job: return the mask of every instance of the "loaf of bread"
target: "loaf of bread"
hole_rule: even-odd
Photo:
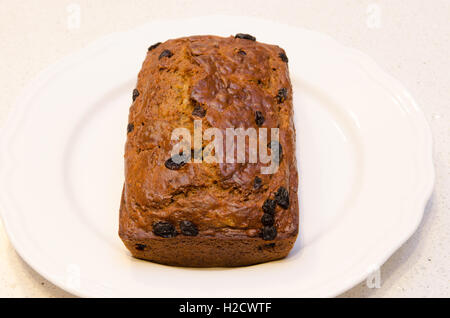
[[[119,236],[134,257],[168,265],[201,267],[249,265],[284,258],[294,245],[298,232],[298,179],[295,155],[295,131],[293,121],[292,91],[288,70],[288,58],[281,47],[257,42],[254,37],[247,34],[239,34],[225,38],[214,36],[194,36],[170,40],[150,46],[138,77],[137,85],[132,95],[133,102],[130,109],[125,150],[125,180],[120,209]],[[269,154],[275,150],[270,141],[270,129],[278,127],[279,135],[278,167],[274,173],[260,173],[267,163],[258,162],[194,162],[193,158],[183,161],[172,160],[172,150],[177,141],[170,138],[175,128],[186,128],[194,135],[194,120],[202,120],[202,129],[217,128],[225,135],[227,128],[266,128],[269,142],[267,146]],[[245,148],[248,156],[250,146],[246,143]],[[211,141],[202,141],[203,148]]]

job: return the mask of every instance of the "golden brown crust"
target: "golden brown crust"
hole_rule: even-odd
[[[295,241],[298,230],[297,174],[295,156],[295,132],[293,124],[292,93],[286,60],[279,55],[285,53],[280,47],[232,37],[224,38],[213,36],[194,36],[166,41],[149,51],[139,74],[136,88],[139,93],[130,109],[128,136],[125,151],[125,182],[121,208],[119,234],[127,247],[135,257],[171,265],[190,266],[236,266],[253,264],[281,258],[287,255]],[[202,119],[203,130],[210,127],[220,128],[225,136],[225,128],[258,128],[255,119],[255,111],[261,112],[265,120],[261,127],[268,128],[279,128],[283,154],[278,171],[271,175],[261,175],[261,163],[186,164],[180,170],[171,170],[164,166],[176,141],[171,141],[171,134],[174,128],[185,127],[193,133],[193,119],[200,119],[194,109],[197,105],[206,111]],[[267,241],[261,238],[262,205],[267,198],[273,199],[280,186],[288,189],[290,204],[287,210],[277,205],[275,215],[276,239]],[[159,237],[152,232],[154,224],[162,221],[172,223],[178,235],[171,238]],[[186,220],[194,223],[199,233],[195,237],[181,234],[180,222]],[[262,180],[260,189],[254,188],[255,176]],[[281,88],[286,90],[286,98],[277,97]]]

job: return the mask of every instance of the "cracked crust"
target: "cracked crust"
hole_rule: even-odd
[[[284,51],[278,47],[235,37],[195,36],[166,41],[149,51],[139,74],[136,88],[139,93],[130,109],[128,136],[125,149],[125,182],[121,205],[119,234],[127,247],[135,257],[170,265],[189,266],[237,266],[253,264],[281,258],[287,255],[295,242],[298,230],[297,174],[295,156],[295,133],[292,116],[292,92],[286,60],[282,58]],[[193,119],[202,119],[202,128],[216,127],[224,132],[228,127],[259,128],[255,120],[256,110],[264,117],[263,128],[279,128],[283,155],[278,171],[272,175],[261,175],[260,170],[263,164],[228,164],[189,163],[177,170],[166,169],[165,164],[176,141],[171,141],[172,130],[179,127],[188,128],[193,135]],[[275,226],[278,234],[274,240],[266,241],[261,238],[262,205],[267,198],[273,199],[280,186],[288,189],[290,204],[288,210],[277,206],[275,213]],[[172,223],[179,234],[172,238],[163,238],[153,234],[153,224],[163,221]],[[195,224],[199,232],[195,237],[180,234],[179,222],[187,220]],[[262,179],[260,189],[254,189],[255,177]],[[280,101],[279,94],[280,89],[286,89],[287,96]],[[166,50],[172,52],[161,55]]]

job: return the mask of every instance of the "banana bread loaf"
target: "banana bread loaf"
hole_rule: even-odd
[[[292,91],[288,70],[288,58],[281,47],[257,42],[255,38],[245,33],[225,38],[214,36],[194,36],[170,40],[150,46],[132,95],[133,102],[130,109],[125,150],[125,180],[120,209],[119,235],[134,257],[170,265],[200,267],[249,265],[284,258],[294,245],[298,231],[298,202],[297,195],[298,179],[295,155],[295,131],[293,123]],[[201,120],[203,133],[207,128],[216,128],[226,134],[227,128],[267,128],[267,134],[273,128],[279,128],[279,143],[267,143],[268,153],[275,152],[273,145],[278,145],[278,168],[275,173],[263,174],[260,169],[268,163],[256,162],[208,162],[194,163],[194,159],[172,160],[171,153],[176,141],[171,139],[173,130],[182,127],[194,134],[194,120]],[[250,153],[248,141],[245,146],[246,156]],[[210,142],[202,140],[202,148]]]

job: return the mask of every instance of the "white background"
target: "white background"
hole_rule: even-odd
[[[0,128],[5,121],[12,104],[26,83],[40,71],[60,58],[83,47],[104,35],[117,31],[125,31],[155,19],[185,17],[213,14],[251,15],[323,32],[332,36],[345,45],[359,49],[371,57],[386,71],[401,81],[421,106],[432,129],[434,138],[434,158],[437,176],[434,193],[426,209],[424,218],[418,230],[381,268],[381,289],[369,289],[363,282],[341,296],[350,297],[450,297],[450,93],[450,0],[337,0],[257,1],[253,0],[201,1],[183,1],[79,0],[75,1],[55,0],[0,0]],[[14,251],[0,222],[0,297],[68,297],[72,296],[48,282],[26,265]]]

